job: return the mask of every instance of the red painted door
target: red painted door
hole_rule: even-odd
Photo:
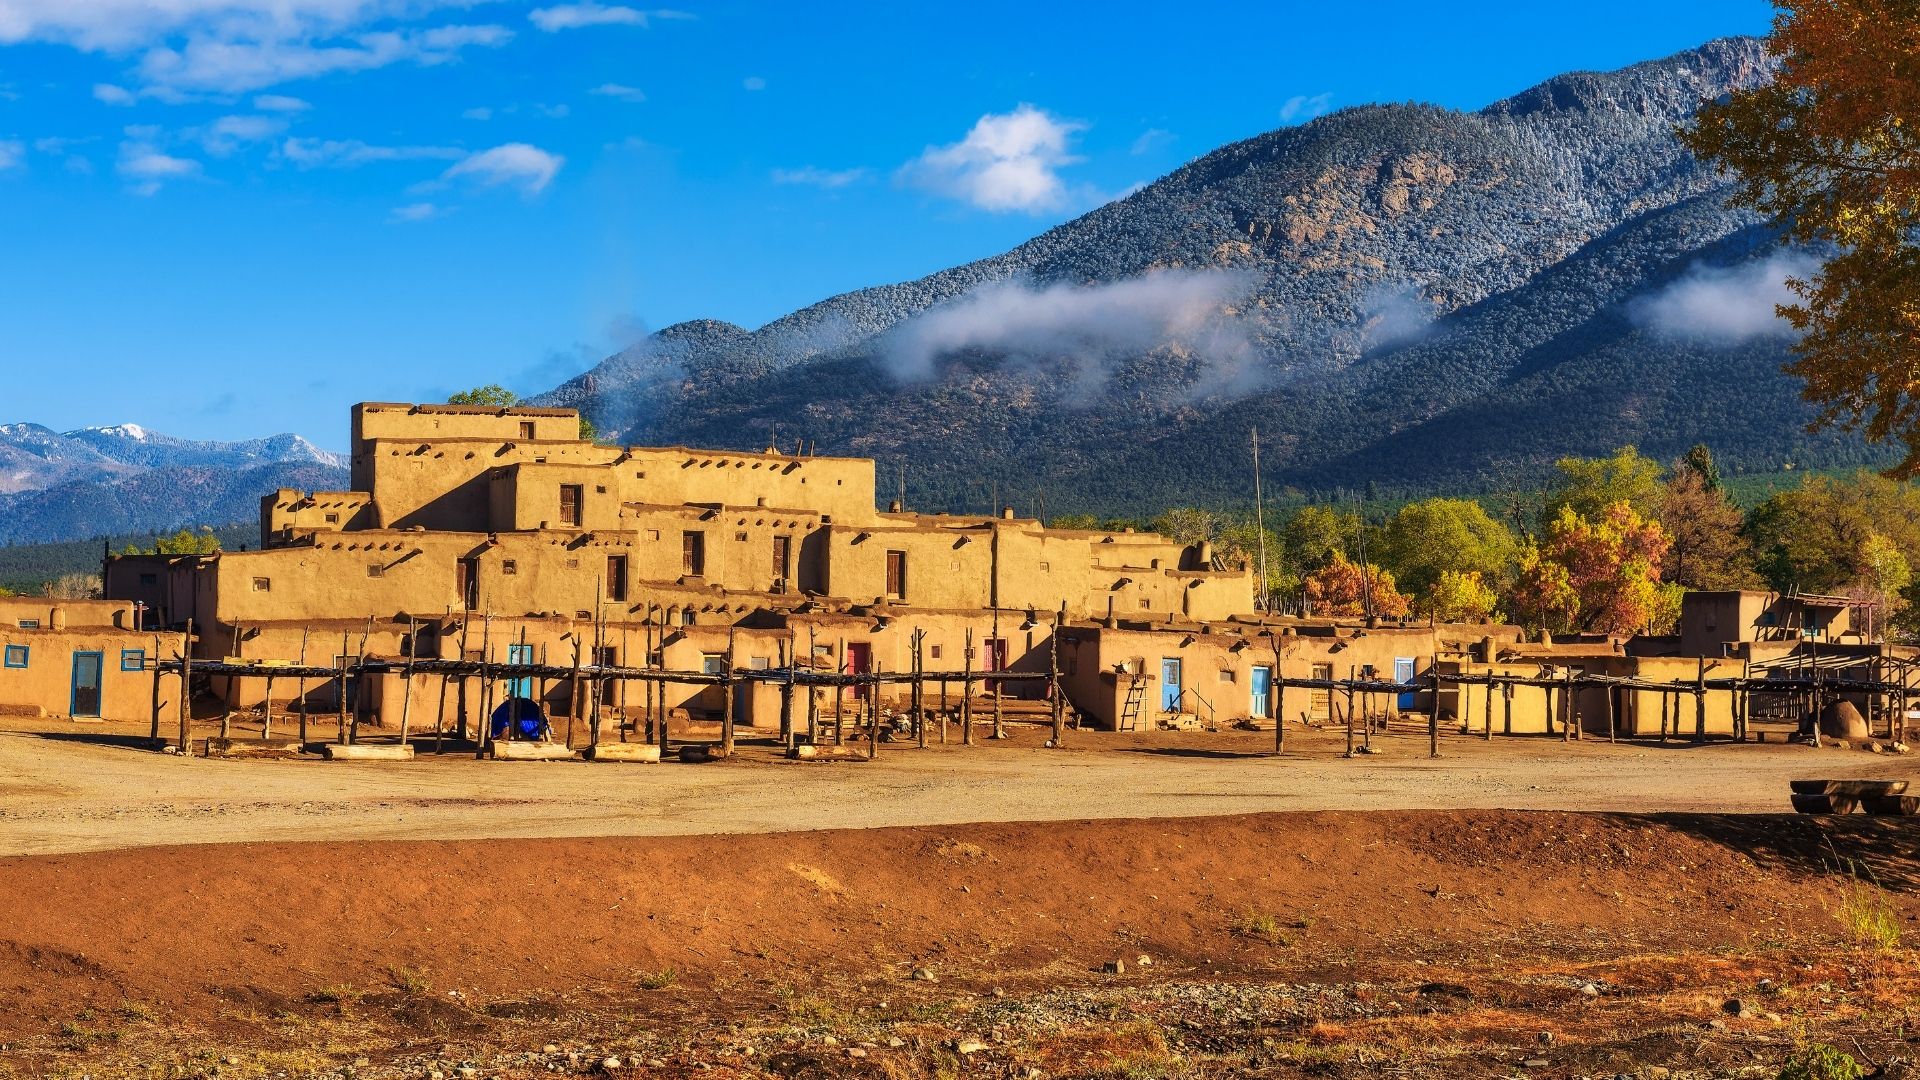
[[[853,675],[863,675],[872,671],[870,643],[852,642],[847,644],[847,673]],[[851,689],[852,697],[865,699],[867,687],[863,686],[856,686]]]

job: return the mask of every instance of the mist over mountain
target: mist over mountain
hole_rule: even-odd
[[[1728,183],[1690,158],[1673,135],[1701,101],[1767,80],[1771,63],[1760,40],[1735,38],[1613,72],[1565,74],[1473,113],[1415,104],[1358,107],[1223,147],[1139,190],[1002,254],[911,281],[838,295],[752,331],[710,320],[670,326],[536,400],[577,407],[626,441],[754,448],[806,440],[825,452],[875,456],[886,474],[905,464],[911,501],[920,509],[983,508],[992,485],[1023,509],[1143,511],[1174,503],[1243,501],[1250,486],[1248,428],[1261,429],[1263,473],[1272,490],[1326,495],[1370,487],[1384,493],[1490,490],[1538,477],[1562,454],[1598,454],[1629,441],[1662,458],[1705,440],[1732,471],[1879,461],[1856,437],[1803,431],[1813,412],[1783,372],[1789,340],[1773,312],[1787,275],[1818,263],[1806,252],[1783,252],[1758,220],[1724,206]]]

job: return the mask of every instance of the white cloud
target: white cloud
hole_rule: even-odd
[[[512,38],[512,32],[500,26],[453,25],[418,31],[382,31],[326,41],[192,37],[179,49],[164,45],[146,51],[139,65],[139,73],[148,83],[169,88],[243,92],[286,82],[345,72],[366,71],[406,61],[429,66],[453,61],[466,48],[500,46]]]
[[[1795,303],[1798,299],[1787,284],[1788,279],[1809,280],[1820,272],[1822,262],[1807,252],[1783,250],[1762,259],[1731,266],[1693,265],[1682,277],[1651,294],[1637,298],[1628,305],[1628,316],[1636,325],[1662,335],[1728,345],[1759,338],[1791,336],[1793,328],[1777,314],[1776,307]]]
[[[1381,283],[1367,290],[1360,299],[1360,334],[1363,347],[1368,350],[1387,349],[1420,341],[1433,332],[1436,313],[1433,302],[1416,286],[1409,284],[1391,284]]]
[[[969,351],[993,353],[1019,363],[1062,362],[1081,397],[1099,388],[1116,363],[1160,348],[1177,347],[1202,362],[1194,390],[1207,392],[1243,383],[1252,372],[1256,353],[1243,323],[1230,310],[1254,288],[1251,276],[1232,272],[1167,270],[1121,281],[1088,286],[1054,285],[1038,289],[1015,281],[987,285],[896,326],[883,339],[883,359],[895,377],[913,381],[933,375],[942,356]]]
[[[1324,92],[1313,96],[1298,95],[1291,97],[1282,105],[1279,115],[1283,124],[1303,123],[1325,114],[1330,109],[1332,94]]]
[[[960,143],[930,148],[899,171],[901,181],[991,211],[1040,212],[1065,204],[1068,192],[1057,170],[1080,160],[1067,152],[1071,136],[1086,127],[1083,123],[1058,118],[1025,103],[1011,113],[983,115]]]
[[[1134,155],[1143,155],[1175,142],[1176,136],[1164,129],[1150,128],[1137,137],[1129,151]]]
[[[244,145],[268,140],[285,129],[288,123],[282,118],[254,115],[231,115],[221,117],[199,132],[201,143],[209,153],[217,157],[229,156]]]
[[[742,79],[742,85],[745,90],[750,91],[761,91],[765,89],[767,85],[767,81],[764,77],[756,76],[750,76]]]
[[[92,87],[92,96],[101,103],[117,106],[130,106],[136,102],[138,95],[118,85],[101,83]]]
[[[268,112],[284,112],[289,113],[307,111],[312,107],[309,103],[299,98],[284,95],[268,94],[254,97],[254,107],[258,110]]]
[[[590,95],[602,96],[633,103],[638,103],[646,101],[646,95],[641,89],[610,82],[596,87],[589,91]]]
[[[130,181],[130,190],[139,195],[152,195],[158,191],[164,181],[192,178],[199,175],[202,167],[200,162],[167,154],[148,141],[152,134],[150,128],[130,128],[127,133],[133,137],[121,144],[117,172]]]
[[[420,202],[397,207],[388,216],[389,223],[411,223],[429,220],[442,215],[444,211],[435,204],[428,202]]]
[[[489,107],[483,107],[466,108],[461,114],[462,118],[477,121],[486,121],[491,119],[494,111]]]
[[[442,179],[470,178],[488,186],[510,185],[519,187],[528,195],[536,194],[545,189],[563,165],[564,158],[524,143],[509,143],[470,155],[447,170]]]
[[[870,170],[860,167],[834,171],[826,170],[811,166],[792,169],[773,169],[771,176],[774,183],[782,184],[810,185],[830,189],[844,187],[866,179],[870,174]]]
[[[326,140],[295,138],[288,138],[280,147],[281,155],[301,168],[328,167],[351,167],[372,163],[419,160],[457,160],[465,155],[466,151],[452,147],[426,146],[383,146],[370,144],[357,140]]]
[[[615,5],[604,6],[588,0],[581,3],[563,4],[533,10],[528,17],[539,29],[549,32],[603,25],[622,25],[647,26],[648,13],[627,6]]]
[[[0,173],[24,167],[26,151],[26,146],[22,142],[15,140],[0,140]]]
[[[571,110],[569,105],[563,103],[558,105],[538,104],[533,107],[534,111],[549,119],[563,119],[570,115]]]

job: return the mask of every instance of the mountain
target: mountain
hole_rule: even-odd
[[[234,442],[196,441],[171,437],[128,424],[58,433],[35,423],[0,424],[0,544],[46,542],[116,534],[167,532],[185,527],[257,520],[259,497],[282,487],[337,490],[348,482],[344,457],[320,449],[297,434]]]
[[[1261,429],[1263,476],[1272,492],[1478,492],[1537,481],[1560,455],[1603,453],[1627,441],[1667,459],[1704,440],[1734,472],[1878,461],[1857,438],[1803,430],[1813,415],[1781,368],[1789,345],[1772,313],[1783,276],[1814,264],[1807,253],[1781,252],[1761,222],[1725,207],[1726,180],[1692,160],[1673,135],[1701,101],[1769,79],[1772,64],[1761,41],[1736,37],[1617,72],[1566,74],[1473,113],[1415,104],[1358,107],[1223,147],[1134,192],[1000,255],[912,281],[838,295],[752,331],[713,320],[671,326],[535,400],[580,407],[602,428],[636,441],[750,448],[806,440],[823,452],[861,454],[906,467],[910,500],[920,509],[981,508],[994,486],[1024,509],[1138,511],[1178,503],[1243,501],[1249,488],[1248,429]]]

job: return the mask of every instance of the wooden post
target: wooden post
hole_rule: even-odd
[[[1049,660],[1052,738],[1054,749],[1064,748],[1065,691],[1062,678],[1060,662],[1060,635],[1065,622],[1065,605],[1063,601],[1060,612],[1054,623],[1050,637]]]
[[[1669,691],[1664,688],[1659,691],[1661,706],[1660,741],[1664,745],[1668,740],[1669,714]]]
[[[400,728],[400,746],[408,746],[410,725],[410,711],[413,683],[414,666],[418,649],[417,620],[409,615],[408,654],[403,674],[403,699]]]
[[[786,672],[787,676],[781,687],[781,715],[780,726],[782,743],[789,752],[794,748],[793,729],[793,699],[795,688],[797,658],[793,656],[793,638],[790,633],[788,641],[781,646],[787,654]]]
[[[949,741],[948,729],[949,691],[949,680],[944,676],[939,679],[940,697],[938,712],[939,738],[941,744],[946,745]]]
[[[1563,722],[1563,741],[1570,742],[1575,738],[1574,729],[1577,719],[1577,703],[1575,699],[1575,689],[1574,672],[1570,667],[1564,675],[1563,706],[1564,711]]]
[[[1609,743],[1617,743],[1617,719],[1615,707],[1615,698],[1618,688],[1608,684],[1604,688],[1604,706],[1607,725]]]
[[[968,629],[965,635],[965,646],[963,663],[962,694],[960,709],[962,736],[962,745],[973,746],[971,705],[972,663],[974,658],[973,631]]]
[[[475,736],[477,758],[484,757],[491,744],[492,732],[491,704],[492,694],[490,634],[491,624],[491,613],[483,613],[482,655],[479,667],[481,681],[478,726]]]
[[[1351,678],[1345,689],[1344,714],[1346,734],[1346,745],[1345,756],[1352,757],[1355,751],[1355,735],[1352,702]],[[1335,699],[1333,690],[1329,687],[1329,698],[1330,706]]]
[[[1736,704],[1738,719],[1738,737],[1741,742],[1747,741],[1749,725],[1751,662],[1750,658],[1743,661],[1740,688]],[[1904,669],[1903,671],[1902,713],[1904,717]]]
[[[877,753],[880,718],[879,692],[880,686],[878,675],[882,665],[877,659],[872,666],[867,700],[869,752],[869,760],[877,760]]]
[[[844,685],[841,680],[849,673],[850,665],[845,638],[839,639],[839,650],[836,665],[836,679],[834,687],[834,746],[844,745]]]
[[[913,681],[912,686],[912,713],[918,747],[924,749],[927,745],[927,733],[924,684],[924,630],[916,630],[912,643]]]
[[[1276,630],[1269,639],[1273,655],[1272,678],[1272,710],[1275,722],[1275,735],[1274,754],[1283,755],[1285,751],[1285,682],[1280,635]]]
[[[160,684],[161,674],[161,637],[155,634],[152,651],[151,719],[150,739],[157,743],[160,738],[161,712],[162,706]]]
[[[369,696],[366,692],[365,668],[367,647],[374,619],[369,617],[358,648],[355,665],[356,671],[354,682],[355,698],[351,716],[350,742],[357,740],[359,722],[362,714],[368,707]]]
[[[350,636],[343,632],[335,679],[337,694],[337,721],[335,743],[346,746],[350,741],[347,717],[347,679],[348,653]]]
[[[723,756],[730,756],[734,750],[735,740],[735,692],[734,675],[735,653],[735,631],[730,627],[728,636],[727,649],[723,665],[724,688],[721,749]]]
[[[273,714],[272,709],[274,677],[272,669],[268,669],[265,682],[265,690],[262,713],[263,717],[262,739],[270,739],[271,735]]]
[[[566,747],[573,749],[575,737],[576,723],[583,709],[583,684],[581,670],[581,645],[576,633],[573,640],[569,700],[568,721],[565,738]]]
[[[183,756],[189,752],[191,715],[191,676],[194,629],[193,619],[188,619],[186,625],[181,656],[181,670],[178,751]]]
[[[1440,679],[1436,663],[1430,658],[1428,677],[1430,690],[1429,741],[1429,758],[1439,758],[1439,725]]]
[[[1698,669],[1695,685],[1696,724],[1695,743],[1706,740],[1706,695],[1705,683],[1706,661],[1704,657],[1698,659]]]
[[[627,679],[623,678],[617,683],[616,692],[617,728],[621,742],[628,742],[631,725],[627,707]],[[632,667],[629,646],[629,627],[623,622],[620,633],[619,661],[623,667]],[[732,633],[730,629],[729,638],[731,642]]]
[[[1512,681],[1501,683],[1504,710],[1503,725],[1503,734],[1511,736],[1513,730],[1513,719],[1512,706],[1514,686]]]

